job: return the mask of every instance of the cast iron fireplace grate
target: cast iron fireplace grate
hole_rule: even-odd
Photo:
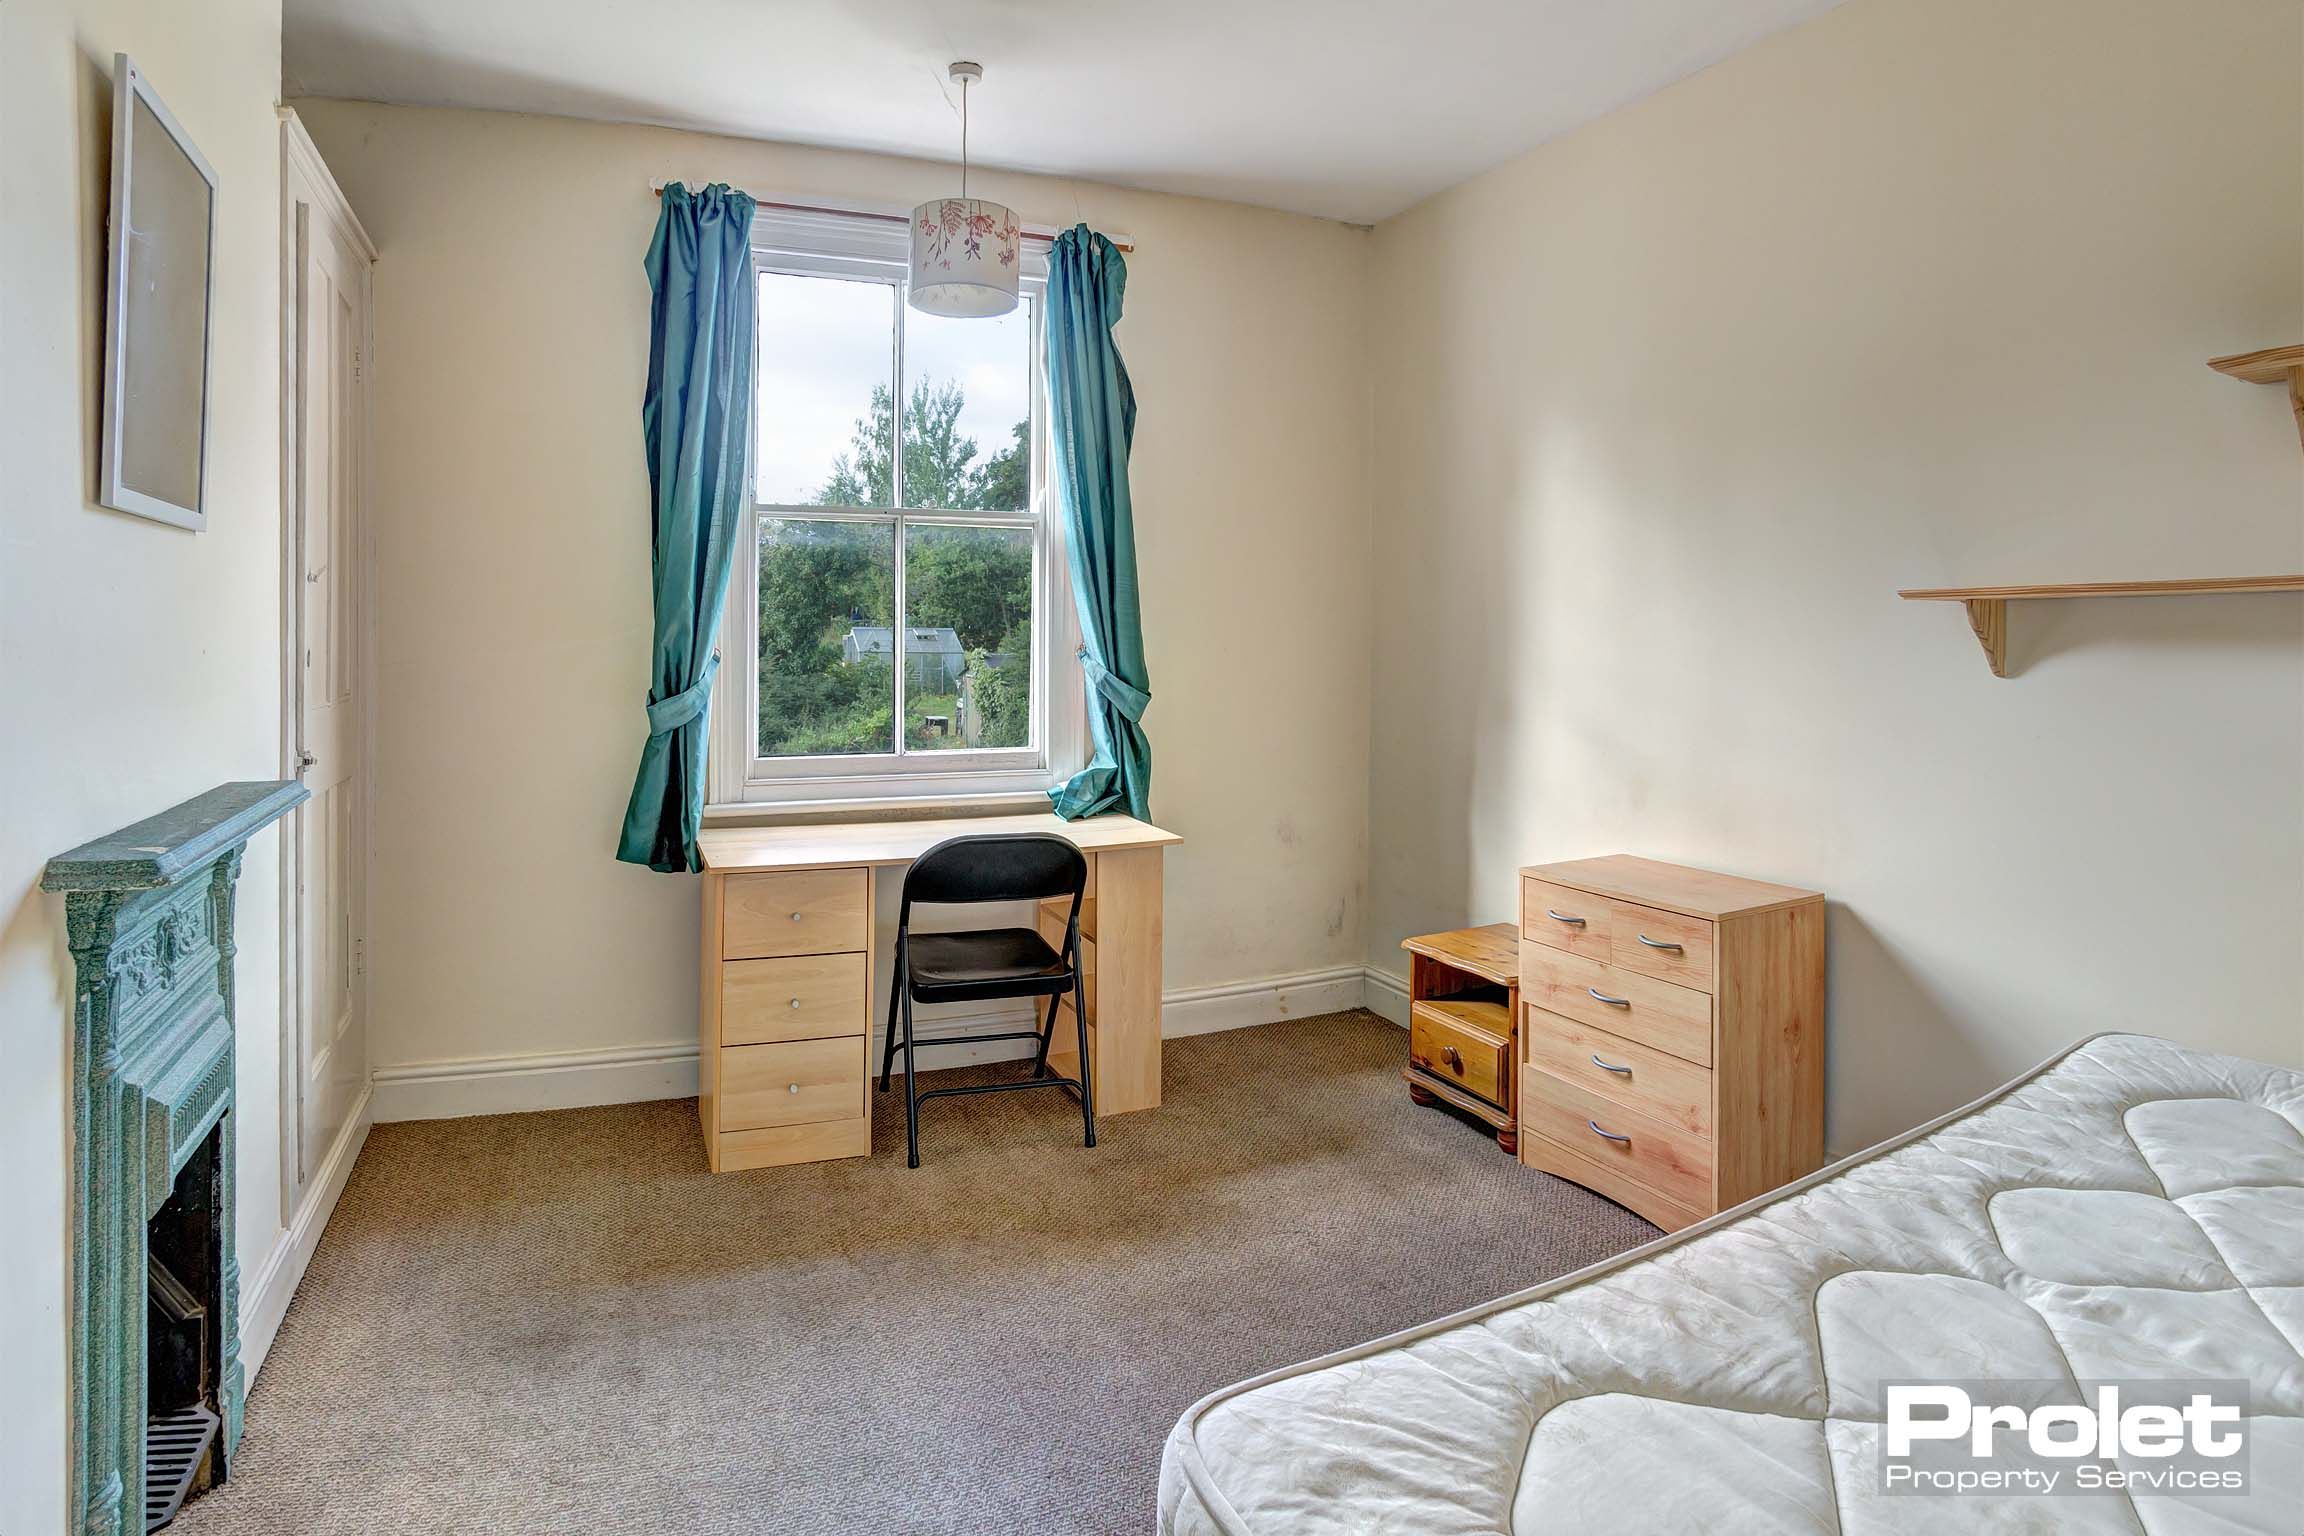
[[[147,1420],[145,1455],[145,1531],[150,1532],[166,1527],[179,1513],[191,1489],[192,1483],[221,1427],[218,1416],[203,1404],[195,1404]]]

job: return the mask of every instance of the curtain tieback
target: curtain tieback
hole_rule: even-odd
[[[666,699],[650,702],[646,709],[651,737],[665,735],[701,717],[707,708],[712,684],[721,662],[716,651],[705,663],[696,682]]]
[[[1113,673],[1083,647],[1080,657],[1087,686],[1099,694],[1130,722],[1139,724],[1150,702],[1150,693],[1133,686]]]

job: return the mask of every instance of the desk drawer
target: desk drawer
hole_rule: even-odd
[[[1510,1073],[1509,1014],[1500,1003],[1416,1002],[1412,1008],[1410,1062],[1419,1069],[1491,1103],[1504,1105]]]
[[[732,1046],[861,1034],[868,1032],[869,980],[866,955],[860,952],[768,959],[723,961],[720,966],[721,1045]]]
[[[1526,1061],[1531,1065],[1610,1101],[1709,1140],[1712,1135],[1712,1072],[1681,1058],[1533,1006],[1525,1008]]]
[[[1586,892],[1523,876],[1521,900],[1522,938],[1533,942],[1597,960],[1607,961],[1611,952],[1611,902]]]
[[[1532,1005],[1708,1067],[1712,1062],[1712,997],[1705,993],[1534,944],[1524,943],[1521,948],[1521,997]]]
[[[726,960],[863,951],[867,946],[870,874],[861,867],[725,876],[721,954]]]
[[[866,1039],[858,1036],[723,1048],[720,1054],[719,1129],[723,1132],[854,1118],[865,1113]]]
[[[1520,1118],[1524,1128],[1692,1210],[1712,1210],[1713,1147],[1708,1141],[1612,1103],[1533,1066],[1523,1072]]]

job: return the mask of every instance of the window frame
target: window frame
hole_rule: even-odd
[[[917,804],[1037,798],[1085,764],[1088,736],[1078,625],[1068,577],[1067,554],[1049,486],[1048,399],[1044,374],[1045,246],[1027,241],[1020,285],[1029,298],[1030,506],[1014,513],[903,507],[865,509],[761,502],[748,440],[744,503],[718,640],[722,663],[708,726],[707,809]],[[880,525],[893,529],[895,571],[892,633],[895,739],[890,753],[765,757],[758,755],[758,540],[766,518]],[[905,529],[912,527],[1021,527],[1033,540],[1030,744],[1023,748],[904,749],[906,692]],[[887,284],[896,307],[890,361],[895,458],[891,497],[901,504],[904,397],[911,384],[904,371],[908,217],[861,210],[850,216],[763,206],[753,225],[753,271]]]

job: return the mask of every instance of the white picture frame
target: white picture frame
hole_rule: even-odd
[[[115,55],[103,413],[100,443],[99,501],[106,507],[198,532],[207,526],[207,431],[210,401],[217,174],[127,54]]]

